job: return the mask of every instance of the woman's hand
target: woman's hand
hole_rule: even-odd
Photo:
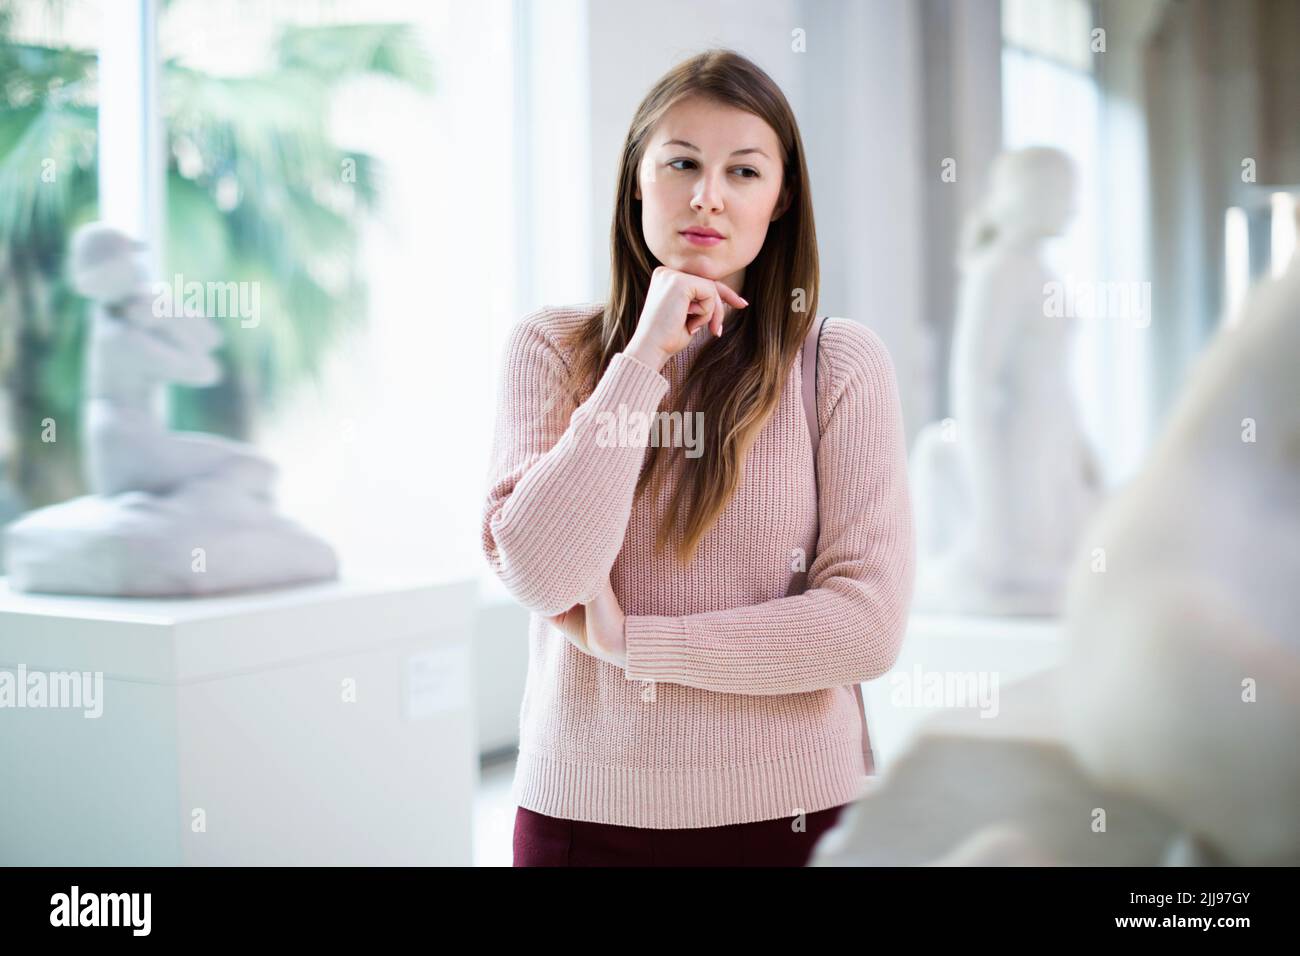
[[[589,603],[575,605],[567,611],[549,618],[580,651],[619,667],[626,667],[625,616],[608,580],[599,594]]]
[[[737,309],[747,307],[748,302],[722,282],[660,266],[654,270],[644,306],[636,330],[624,351],[658,371],[674,355],[688,345],[699,328],[707,324],[715,336],[721,336],[728,305]]]

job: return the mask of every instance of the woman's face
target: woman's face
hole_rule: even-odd
[[[694,96],[679,101],[667,112],[651,135],[639,170],[636,197],[642,201],[642,228],[646,243],[660,265],[723,282],[740,293],[746,266],[756,258],[764,243],[769,225],[784,211],[782,154],[776,133],[763,119],[746,111]],[[692,228],[715,230],[722,238],[709,241],[693,240],[685,233]]]

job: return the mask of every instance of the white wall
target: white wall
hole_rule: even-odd
[[[1002,146],[1000,0],[918,0],[920,27],[921,147],[923,212],[921,279],[922,314],[915,327],[917,350],[914,368],[915,420],[918,424],[939,419],[951,412],[948,399],[950,345],[955,318],[959,276],[956,263],[959,236],[967,218],[986,190],[990,165]],[[951,159],[955,164],[955,179],[941,177],[942,164]]]
[[[919,4],[884,0],[829,4],[810,0],[800,5],[810,25],[803,94],[796,104],[809,154],[823,275],[822,312],[857,319],[881,335],[896,366],[909,435],[922,421],[923,381],[918,377],[923,309],[924,206],[923,187],[930,165],[923,152],[921,29]]]

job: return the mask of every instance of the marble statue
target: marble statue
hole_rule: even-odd
[[[331,546],[276,513],[272,487],[278,469],[248,445],[216,435],[169,431],[156,404],[162,386],[171,382],[200,388],[218,382],[222,371],[211,353],[221,344],[221,331],[209,317],[159,309],[144,259],[145,245],[103,224],[89,224],[73,235],[71,275],[78,292],[94,301],[87,351],[83,446],[87,481],[93,494],[31,512],[6,528],[7,571],[12,589],[58,593],[133,596],[182,596],[257,589],[337,577],[337,560]]]
[[[918,576],[914,606],[919,611],[1005,615],[1056,615],[1060,610],[1068,562],[1081,527],[1100,496],[1100,474],[1079,422],[1069,385],[1069,360],[1074,316],[1054,316],[1046,306],[1048,283],[1057,280],[1044,258],[1046,242],[1064,232],[1074,213],[1076,173],[1070,157],[1052,148],[1031,148],[1000,154],[992,167],[990,195],[967,225],[961,260],[962,275],[950,370],[952,418],[922,428],[914,445],[911,466],[918,538]]]
[[[1094,514],[1069,573],[1064,618],[1067,649],[1060,666],[1002,691],[1000,717],[986,722],[955,711],[943,713],[819,842],[812,865],[951,863],[991,864],[1300,865],[1300,751],[1294,740],[1300,721],[1300,597],[1300,378],[1293,370],[1300,342],[1300,259],[1297,255],[1283,276],[1253,288],[1236,325],[1224,327],[1197,363],[1163,433],[1138,475]],[[1105,565],[1097,563],[1091,542],[1104,545]]]

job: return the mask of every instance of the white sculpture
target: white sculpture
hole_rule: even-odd
[[[1106,546],[1106,572],[1092,574],[1083,555],[1071,579],[1068,605],[1069,679],[1062,684],[1065,735],[1092,777],[1159,803],[1238,862],[1249,865],[1287,856],[1300,863],[1300,639],[1300,546],[1300,381],[1294,368],[1300,352],[1300,258],[1293,257],[1283,276],[1255,287],[1244,305],[1240,323],[1222,330],[1199,363],[1149,463],[1120,497],[1102,511],[1088,536]]]
[[[278,470],[251,447],[216,435],[168,431],[155,406],[160,386],[169,382],[202,387],[219,381],[220,367],[210,354],[222,341],[218,327],[206,316],[157,316],[143,256],[144,245],[107,226],[91,223],[73,236],[71,271],[77,291],[95,301],[87,352],[87,387],[82,437],[88,481],[94,494],[32,512],[6,528],[6,567],[13,589],[59,593],[134,596],[196,595],[283,585],[337,577],[337,559],[330,546],[276,513],[271,487]]]
[[[1032,148],[1001,154],[992,167],[990,196],[967,227],[950,377],[953,418],[921,429],[914,447],[911,468],[916,504],[919,561],[914,608],[926,612],[1047,615],[1059,613],[1068,566],[1080,528],[1100,496],[1099,472],[1080,427],[1068,383],[1072,318],[1047,315],[1047,284],[1056,278],[1044,260],[1046,241],[1063,233],[1074,213],[1076,173],[1071,159],[1056,149]]]
[[[1195,368],[1165,431],[1140,474],[1100,510],[1088,528],[1088,540],[1106,543],[1106,570],[1099,574],[1087,546],[1077,552],[1069,578],[1065,620],[1068,650],[1061,667],[1003,691],[1000,717],[987,721],[958,712],[945,713],[883,776],[872,793],[851,807],[814,853],[813,865],[976,863],[1300,865],[1300,751],[1294,739],[1300,723],[1300,596],[1300,380],[1293,367],[1300,350],[1300,256],[1283,276],[1253,289],[1239,323],[1222,331]],[[1097,807],[1106,810],[1105,829],[1096,828]]]

